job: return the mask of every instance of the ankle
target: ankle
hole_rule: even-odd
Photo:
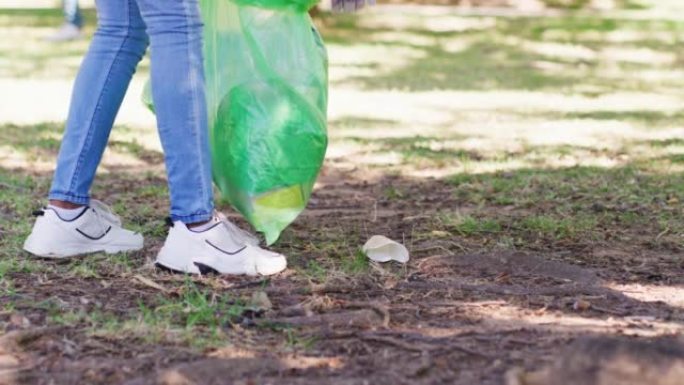
[[[55,207],[63,209],[72,210],[84,207],[85,205],[76,204],[71,202],[64,201],[58,200],[49,200],[49,204]]]

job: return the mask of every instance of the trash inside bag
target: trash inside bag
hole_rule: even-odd
[[[283,231],[305,208],[322,165],[327,147],[327,55],[324,45],[307,12],[317,1],[294,0],[202,0],[201,5],[205,26],[204,30],[206,86],[214,180],[224,198],[242,214],[258,231],[263,232],[268,244],[275,242]],[[153,110],[150,88],[146,87],[142,100]]]

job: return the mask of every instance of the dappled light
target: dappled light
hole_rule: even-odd
[[[642,0],[639,7],[629,2],[592,2],[594,8],[580,10],[552,9],[537,1],[517,7],[382,5],[355,15],[334,15],[323,10],[313,18],[328,48],[330,77],[327,156],[307,210],[284,233],[273,249],[288,256],[288,270],[271,278],[214,276],[186,277],[159,271],[153,264],[166,236],[169,198],[163,152],[154,116],[140,100],[150,73],[149,59],[145,59],[135,75],[116,120],[92,191],[93,197],[107,201],[131,229],[145,235],[145,250],[130,253],[96,254],[67,261],[37,260],[22,251],[32,212],[44,205],[62,138],[73,80],[96,24],[94,10],[86,5],[86,39],[55,45],[44,40],[63,19],[58,9],[0,9],[0,232],[0,384],[143,384],[218,383],[222,381],[312,384],[410,384],[564,385],[560,383],[512,382],[519,375],[548,366],[575,339],[626,338],[631,342],[668,340],[674,347],[684,330],[684,73],[682,3],[678,0]],[[407,246],[412,257],[408,264],[370,262],[360,248],[373,235],[384,235]],[[217,200],[217,208],[240,226],[247,224],[222,198]]]
[[[612,289],[621,292],[626,296],[644,302],[657,302],[664,303],[670,306],[684,309],[684,288],[680,287],[657,286],[653,285],[631,284],[623,285],[619,284],[608,285]]]

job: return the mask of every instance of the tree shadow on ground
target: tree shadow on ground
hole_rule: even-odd
[[[681,38],[682,24],[674,22],[618,20],[605,16],[589,17],[568,15],[542,18],[518,17],[489,18],[460,16],[456,13],[447,13],[422,20],[414,15],[394,15],[388,16],[374,15],[358,17],[323,18],[323,35],[334,47],[369,45],[377,49],[388,50],[389,55],[380,55],[376,61],[370,53],[353,61],[341,55],[350,66],[367,67],[360,76],[351,74],[334,80],[335,84],[357,84],[369,90],[395,89],[414,92],[437,90],[467,90],[471,91],[512,90],[577,92],[591,94],[601,94],[619,91],[642,91],[653,87],[652,75],[654,70],[666,73],[679,69],[678,42]],[[642,60],[645,54],[668,56],[663,63]],[[453,28],[431,27],[430,20],[442,21]],[[661,84],[663,89],[676,90],[669,81]],[[666,34],[672,39],[663,39]]]
[[[430,383],[446,380],[456,383],[502,384],[504,373],[514,366],[538,368],[570,341],[580,336],[627,334],[645,338],[682,332],[683,322],[680,233],[659,234],[662,220],[677,221],[664,199],[681,184],[683,175],[647,176],[628,169],[575,168],[568,170],[523,170],[491,175],[461,175],[446,179],[415,179],[396,176],[373,176],[327,168],[308,210],[285,234],[275,248],[291,257],[288,273],[269,279],[231,278],[188,279],[155,271],[150,264],[165,235],[162,218],[166,215],[165,179],[125,171],[98,176],[96,195],[109,198],[127,223],[144,231],[148,242],[144,252],[118,256],[94,256],[61,263],[31,260],[19,248],[30,226],[24,219],[40,204],[50,175],[18,169],[0,171],[0,196],[3,293],[0,297],[2,329],[27,332],[46,326],[50,328],[25,341],[15,356],[42,369],[19,374],[35,383],[92,381],[114,384],[138,377],[144,383],[151,368],[165,369],[181,363],[180,372],[191,370],[206,381],[216,377],[278,379],[287,383],[351,383],[363,377],[378,383]],[[407,266],[370,264],[357,249],[372,234],[383,234],[406,243],[414,257]],[[274,308],[250,311],[250,295],[264,290]],[[198,289],[211,311],[195,325],[187,323],[204,309],[187,295]],[[219,363],[239,363],[249,366],[259,361],[264,364],[249,373]],[[597,214],[596,221],[576,222],[571,218]],[[216,358],[193,365],[185,363],[206,358],[205,350]],[[192,340],[214,342],[198,349]],[[655,213],[656,218],[641,217],[640,211]],[[207,365],[206,376],[194,370]],[[636,211],[637,215],[623,221],[622,216]],[[621,291],[615,284],[633,286]],[[657,290],[671,290],[669,298]],[[640,296],[629,290],[641,288]],[[513,202],[502,202],[510,194]],[[238,309],[229,319],[222,317]]]

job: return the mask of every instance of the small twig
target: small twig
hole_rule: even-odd
[[[619,293],[614,293],[607,289],[601,287],[589,286],[563,286],[551,287],[531,288],[520,286],[505,286],[481,284],[466,284],[458,282],[449,281],[445,282],[402,282],[396,288],[401,289],[424,290],[446,290],[451,289],[474,292],[479,292],[491,294],[518,296],[527,296],[531,295],[542,296],[573,296],[586,294],[587,295],[604,295],[608,297],[618,298],[621,297]]]
[[[166,294],[167,294],[171,291],[170,290],[155,282],[150,279],[138,274],[137,274],[132,277],[144,285],[161,291]]]
[[[609,314],[620,316],[625,316],[629,314],[630,313],[622,311],[607,309],[609,308],[600,307],[592,304],[590,307],[591,310],[593,310]]]
[[[657,242],[665,235],[670,231],[670,228],[668,227],[661,232],[655,237],[655,242]]]
[[[45,327],[36,329],[16,330],[0,336],[0,347],[6,349],[27,344],[40,338],[45,335],[59,332],[67,328],[64,326],[56,326],[54,327]]]
[[[379,322],[377,311],[368,309],[362,309],[345,312],[329,313],[318,314],[309,316],[308,315],[268,319],[256,320],[256,324],[268,325],[279,324],[302,327],[307,326],[350,327],[365,327],[363,328],[377,327]]]
[[[411,351],[422,353],[430,351],[435,349],[429,347],[416,344],[411,344],[407,342],[388,336],[382,336],[371,334],[364,334],[359,335],[358,337],[363,340],[369,341],[380,342],[391,345]]]
[[[424,214],[422,215],[408,216],[403,218],[402,220],[405,221],[413,221],[419,219],[428,219],[433,217],[430,215],[424,215]]]
[[[444,349],[439,349],[444,351],[445,349],[446,353],[456,350],[454,351],[460,351],[468,354],[477,356],[488,359],[491,359],[495,358],[494,356],[481,352],[462,346],[458,345],[452,343],[447,347]]]
[[[450,241],[449,243],[458,248],[463,252],[467,252],[467,250],[461,245],[453,241]]]
[[[39,364],[32,364],[30,365],[26,365],[22,367],[15,368],[9,369],[4,369],[0,370],[0,380],[4,379],[2,378],[7,378],[11,379],[17,375],[15,374],[17,374],[34,370],[38,365]]]
[[[258,279],[260,280],[255,280],[246,282],[238,283],[224,287],[224,289],[235,290],[257,287],[263,287],[270,280],[266,279]]]
[[[528,340],[513,338],[508,338],[503,341],[517,344],[526,345],[533,346],[531,345],[535,345],[538,343],[535,341]]]
[[[358,335],[359,339],[385,343],[402,348],[406,350],[423,353],[442,354],[447,354],[452,351],[460,351],[468,354],[490,359],[495,358],[488,354],[477,351],[457,344],[452,341],[443,341],[448,343],[448,346],[439,346],[435,347],[422,343],[412,342],[408,342],[386,335],[385,336],[372,333],[362,333]]]
[[[385,328],[389,328],[390,318],[390,314],[386,306],[377,303],[367,302],[349,302],[345,304],[352,308],[360,308],[362,309],[369,308],[375,312],[382,317],[383,321],[382,323]]]
[[[441,245],[433,245],[423,248],[417,249],[413,249],[413,253],[416,254],[425,252],[433,250],[441,250],[451,254],[451,250],[450,250],[445,247]]]

